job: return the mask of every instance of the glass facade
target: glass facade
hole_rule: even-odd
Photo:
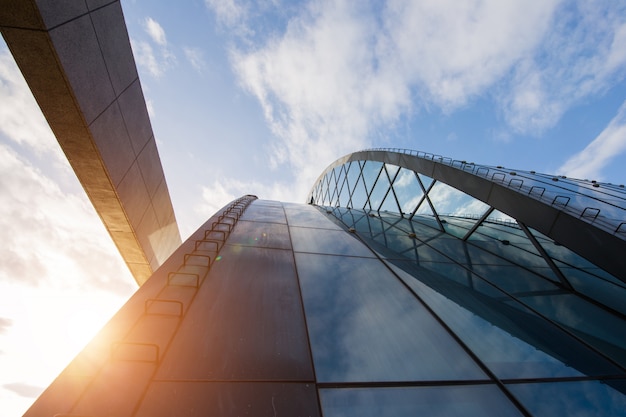
[[[330,166],[314,185],[308,201],[352,234],[377,257],[385,272],[375,272],[378,277],[390,273],[405,286],[405,291],[425,306],[438,324],[485,372],[492,386],[473,376],[461,386],[444,384],[444,378],[430,381],[425,374],[405,385],[397,381],[393,388],[381,384],[374,387],[347,387],[338,383],[320,393],[322,409],[330,415],[359,415],[386,403],[394,415],[437,414],[434,410],[450,409],[441,415],[491,415],[480,408],[483,401],[500,404],[497,399],[482,399],[487,392],[497,392],[513,409],[501,408],[496,415],[558,415],[623,415],[626,408],[624,377],[626,365],[626,271],[614,275],[539,230],[543,226],[541,213],[522,219],[506,210],[507,204],[490,204],[483,188],[476,188],[475,177],[518,194],[523,199],[541,203],[547,212],[555,209],[623,240],[623,223],[626,218],[626,193],[621,186],[483,166],[410,151],[375,150],[357,153]],[[439,400],[455,390],[454,398],[472,397],[473,404],[463,404],[457,411],[454,399]],[[371,311],[393,312],[370,300]],[[376,270],[362,261],[359,266],[369,272]],[[436,345],[435,350],[446,354],[444,349]],[[356,272],[360,280],[368,274]]]
[[[429,171],[411,160],[415,155],[377,151],[393,161],[351,158],[330,167],[319,179],[305,205],[241,197],[213,216],[146,282],[103,331],[40,398],[26,415],[202,416],[207,415],[411,416],[418,415],[455,416],[621,416],[626,408],[626,285],[623,274],[614,274],[551,237],[541,222],[522,220],[502,202],[497,204],[469,177],[483,168],[472,164],[473,173],[451,162],[444,165],[461,173],[461,188],[453,175],[436,165]],[[573,207],[593,194],[598,187],[590,186],[588,197],[574,197],[581,187],[570,190]],[[596,228],[596,223],[579,215],[580,220]]]

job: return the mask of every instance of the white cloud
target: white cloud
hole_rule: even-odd
[[[125,293],[132,287],[132,280],[111,240],[85,195],[64,194],[57,185],[6,145],[0,144],[0,228],[4,231],[0,246],[0,281],[13,281],[37,285],[43,282],[57,282],[65,284],[71,278],[76,279],[73,285],[86,286],[96,286],[109,291]]]
[[[246,8],[238,0],[205,0],[205,3],[208,8],[214,11],[219,22],[228,26],[232,26],[240,23],[246,17]]]
[[[159,23],[148,16],[143,23],[143,27],[151,42],[140,40],[131,39],[131,45],[137,65],[141,69],[145,69],[153,78],[161,78],[169,68],[176,64],[176,57],[171,51],[168,45],[165,32]],[[157,48],[156,52],[152,44]]]
[[[503,2],[496,0],[459,2],[447,0],[438,2],[420,1],[391,1],[385,11],[383,28],[389,35],[389,39],[384,45],[386,49],[385,61],[397,72],[401,74],[405,83],[416,88],[421,98],[437,105],[446,111],[454,110],[495,83],[522,57],[536,46],[547,28],[558,1],[511,1]]]
[[[156,21],[150,17],[147,17],[144,22],[144,28],[146,32],[155,43],[161,46],[166,46],[167,42],[165,32],[161,25]]]
[[[0,132],[6,135],[11,140],[19,144],[29,147],[39,154],[51,155],[60,160],[65,159],[46,121],[38,107],[25,81],[7,48],[3,46],[0,50],[0,98]]]
[[[558,8],[550,28],[536,49],[529,54],[515,67],[510,83],[500,96],[499,100],[503,108],[506,121],[516,132],[538,134],[555,125],[566,111],[586,97],[601,94],[624,77],[626,66],[626,7],[618,2],[594,1],[565,2]]]
[[[512,67],[537,46],[546,30],[557,4],[556,0],[503,2],[495,0],[459,3],[455,1],[391,1],[379,8],[361,3],[319,0],[311,2],[298,16],[289,21],[284,35],[272,37],[257,48],[233,50],[232,63],[243,87],[259,100],[269,125],[279,140],[271,145],[271,167],[286,164],[296,168],[296,183],[310,185],[322,169],[342,154],[369,146],[373,133],[382,129],[392,129],[402,115],[436,106],[449,113],[481,94],[503,78]]]
[[[151,75],[156,78],[160,78],[164,73],[164,66],[157,59],[151,45],[147,42],[143,41],[131,41],[131,44],[137,64],[140,68],[144,68]]]
[[[590,143],[581,151],[567,160],[557,171],[564,175],[576,178],[583,178],[600,180],[603,178],[602,173],[603,168],[610,163],[613,158],[626,151],[626,102],[624,102],[616,115],[605,129]]]
[[[199,72],[203,72],[206,67],[206,64],[204,60],[202,50],[199,48],[188,47],[184,47],[183,50],[185,56],[194,69]]]

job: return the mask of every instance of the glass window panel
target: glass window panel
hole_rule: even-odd
[[[342,186],[345,179],[345,177],[343,174],[343,166],[339,166],[334,168],[334,172],[335,184],[336,184],[335,189],[333,200],[333,206],[337,206],[339,203],[338,204],[339,198],[339,194]]]
[[[528,252],[511,244],[507,245],[498,240],[485,241],[478,241],[474,240],[472,243],[467,245],[471,260],[473,264],[510,264],[510,261],[526,267],[547,267],[547,264],[543,258],[538,255]]]
[[[296,263],[302,291],[317,380],[323,382],[404,381],[484,379],[485,375],[456,342],[386,267],[378,259],[359,259],[296,253]]]
[[[552,324],[526,309],[513,308],[505,303],[484,297],[471,286],[461,283],[451,282],[440,275],[404,262],[393,262],[390,266],[423,300],[499,378],[539,378],[593,375],[606,375],[618,371],[611,364]]]
[[[450,237],[446,235],[442,235],[439,237],[428,241],[429,245],[450,258],[461,264],[468,265],[470,262],[469,254],[467,250],[467,244],[461,240],[456,238]]]
[[[602,277],[593,274],[601,271],[593,270],[590,271],[571,267],[558,261],[554,262],[572,286],[578,291],[626,315],[626,290],[621,286],[617,285],[613,282]]]
[[[325,184],[325,177],[320,181],[319,185],[318,194],[318,204],[320,205],[324,205],[324,196],[326,192],[327,188]]]
[[[346,205],[342,204],[340,206],[346,207],[351,206],[349,203],[350,197],[354,190],[357,183],[358,178],[360,174],[360,167],[358,162],[350,162],[345,164],[346,168],[346,185],[348,188],[343,190],[341,198],[343,202],[344,200]],[[347,190],[350,194],[346,195],[345,194]]]
[[[347,209],[336,208],[330,215],[333,215],[339,219],[345,226],[349,228],[353,227],[358,222],[360,218],[366,215],[362,210],[355,209],[351,209],[347,208]]]
[[[395,213],[400,213],[401,211],[396,200],[395,190],[392,187],[389,191],[380,208],[380,211]],[[389,164],[385,165],[387,171],[388,177],[390,181],[394,181],[398,173],[400,168],[397,166]]]
[[[307,334],[293,254],[288,250],[225,245],[220,252],[221,260],[213,264],[207,277],[198,290],[197,299],[203,301],[192,303],[181,322],[176,335],[171,342],[158,370],[158,379],[199,380],[309,380],[314,377],[307,339]]]
[[[436,213],[440,216],[446,216],[459,217],[467,219],[473,219],[475,223],[490,207],[486,204],[438,180],[429,192],[428,197],[434,206]]]
[[[425,224],[434,228],[438,230],[441,230],[439,223],[437,221],[429,203],[427,199],[425,198],[420,205],[416,213],[412,218],[412,220]]]
[[[372,191],[374,186],[380,172],[382,168],[383,164],[382,162],[372,161],[366,161],[363,167],[363,176],[368,196]],[[367,205],[366,209],[375,209],[371,205]]]
[[[238,382],[234,383],[196,380],[180,380],[176,381],[152,381],[145,391],[144,396],[133,416],[138,417],[162,417],[169,416],[202,417],[210,416],[231,417],[239,416],[254,417],[281,416],[303,416],[316,417],[320,416],[317,393],[314,384],[308,383],[250,382]],[[99,415],[112,415],[106,414],[98,409]]]
[[[449,234],[459,238],[464,238],[474,225],[478,219],[474,218],[469,218],[449,216],[441,216],[440,214],[440,219],[443,225],[445,231]]]
[[[392,187],[384,200],[382,205],[380,208],[380,212],[399,214],[401,210],[398,205],[394,191]]]
[[[551,257],[556,261],[560,261],[570,266],[591,271],[597,275],[622,287],[626,287],[626,283],[599,268],[595,265],[564,246],[558,244],[548,237],[533,229],[528,228],[536,238],[540,244],[548,254]]]
[[[416,387],[320,389],[320,399],[323,415],[327,417],[345,417],[349,416],[362,417],[379,417],[384,416],[403,417],[428,416],[491,417],[522,416],[516,408],[495,385],[467,385],[465,386]]]
[[[332,221],[316,207],[305,205],[297,205],[293,204],[285,207],[285,212],[290,226],[296,226],[343,230],[340,226],[336,224]]]
[[[419,206],[415,214],[416,218],[418,216],[427,216],[435,218],[434,217],[434,213],[427,199],[424,199]]]
[[[325,229],[290,227],[293,250],[297,252],[304,252],[328,254],[365,257],[375,257],[372,251],[364,245],[352,235],[342,230],[338,231]]]
[[[564,326],[589,344],[626,367],[626,321],[572,294],[556,294],[554,295],[538,295],[518,298],[524,303],[552,320]]]
[[[409,214],[413,212],[423,197],[424,194],[422,189],[418,182],[416,175],[413,171],[403,168],[402,167],[393,185],[395,192],[400,204],[403,213]]]
[[[324,206],[328,203],[328,174],[326,174],[322,179],[320,187],[320,197],[321,205]]]
[[[309,198],[308,202],[312,204],[318,204],[319,184],[319,182],[315,183],[311,192],[310,198]]]
[[[378,210],[382,203],[388,192],[390,187],[390,183],[386,173],[383,168],[371,192],[370,197],[370,202],[372,210]]]
[[[329,171],[326,176],[327,191],[325,203],[325,205],[332,206],[332,197],[336,187],[335,183],[334,174],[334,170]]]
[[[338,194],[337,183],[337,171],[340,167],[335,167],[329,174],[329,206],[336,206],[337,192]]]
[[[529,244],[530,242],[528,238],[516,223],[506,222],[499,221],[501,222],[494,221],[488,217],[467,240],[506,240],[513,244]]]
[[[385,255],[389,258],[399,258],[398,255],[402,258],[408,258],[413,260],[418,264],[421,262],[450,262],[450,260],[424,243],[418,239],[410,238],[404,233],[399,235],[392,232],[386,231],[385,236],[385,246],[390,250]],[[380,242],[382,239],[375,239]]]
[[[312,200],[311,203],[318,204],[318,205],[321,204],[320,197],[320,193],[321,181],[318,181],[315,185],[313,190],[312,193],[312,197],[311,195]]]
[[[247,207],[243,214],[240,218],[242,220],[247,220],[261,222],[286,223],[286,219],[283,208],[280,205],[275,207],[269,206],[265,206],[255,205],[254,203]]]
[[[388,227],[379,217],[375,217],[370,214],[362,216],[355,222],[353,227],[359,232],[367,234],[371,236],[377,235],[383,232],[386,227]]]
[[[407,219],[403,219],[388,213],[380,213],[380,217],[389,223],[393,224],[395,228],[406,233],[416,233],[417,237],[423,240],[442,235],[443,233],[438,227],[436,221],[432,218],[428,219],[428,221],[433,221],[435,226],[432,226],[424,219],[425,225],[423,222],[411,221]]]
[[[558,288],[553,283],[527,270],[512,264],[504,259],[497,257],[490,253],[472,246],[461,240],[452,238],[437,238],[428,242],[428,244],[455,261],[469,268],[480,276],[507,292],[516,292],[553,290]],[[488,292],[488,286],[484,288]]]
[[[498,210],[493,210],[489,215],[487,218],[488,221],[493,223],[500,224],[515,224],[517,223],[515,219],[508,215]]]
[[[626,389],[626,381],[622,380],[614,381],[586,381],[524,384],[511,384],[506,386],[535,417],[567,416],[572,417],[626,417],[626,397],[624,393]]]
[[[418,176],[425,190],[428,190],[434,180],[431,178],[427,176],[422,174],[418,174]]]
[[[554,283],[539,276],[530,271],[521,268],[515,265],[510,264],[508,265],[472,265],[471,269],[478,275],[509,294],[513,294],[540,291],[553,291],[559,289]]]
[[[352,188],[351,207],[361,209],[365,207],[367,202],[367,191],[364,182],[363,177],[360,173],[363,166],[364,162],[360,161],[352,162],[351,171],[358,167],[359,171],[357,174],[358,181],[353,182],[355,183],[353,190]]]
[[[346,180],[346,166],[344,163],[340,168],[338,187],[339,192],[337,198],[337,202],[339,206],[346,207],[349,197],[349,189]]]
[[[283,224],[255,222],[239,220],[228,238],[227,243],[231,245],[246,246],[252,246],[285,249],[291,249],[291,244],[287,225]]]

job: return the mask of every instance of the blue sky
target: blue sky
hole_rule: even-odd
[[[348,152],[369,147],[395,147],[416,149],[479,163],[554,173],[622,184],[626,178],[626,4],[608,0],[586,1],[526,0],[496,1],[393,1],[389,2],[194,0],[182,3],[160,0],[124,0],[122,4],[152,123],[182,236],[187,237],[213,212],[240,194],[253,193],[261,198],[303,202],[312,183],[327,165]],[[3,237],[0,247],[0,415],[21,414],[102,322],[134,291],[133,282],[35,104],[4,44],[0,46],[0,217]]]

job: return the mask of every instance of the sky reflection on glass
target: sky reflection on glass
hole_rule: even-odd
[[[591,381],[569,382],[525,384],[511,384],[507,387],[535,417],[567,416],[572,417],[622,417],[626,416],[626,381]]]
[[[394,271],[402,278],[499,378],[542,378],[610,374],[618,371],[592,352],[561,332],[552,325],[528,312],[521,312],[496,301],[489,300],[462,286],[453,284],[428,271],[410,274],[401,268],[402,264],[390,265]]]
[[[402,417],[425,416],[443,417],[448,416],[471,417],[506,417],[521,416],[521,414],[495,385],[478,385],[474,386],[415,387],[340,389],[320,389],[320,400],[325,417],[345,417],[349,416],[362,417],[378,417],[385,416]]]
[[[296,263],[301,285],[316,373],[318,381],[329,382],[442,380],[484,379],[485,375],[454,340],[384,265],[374,259],[340,257],[296,253]]]

